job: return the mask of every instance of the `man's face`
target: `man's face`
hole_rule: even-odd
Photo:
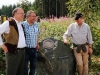
[[[20,10],[19,8],[15,14],[16,18],[21,21],[22,21],[24,17],[24,13],[23,9],[20,8]]]
[[[79,18],[79,19],[75,21],[80,25],[83,23],[83,18]]]
[[[28,16],[28,19],[32,24],[35,20],[36,22],[36,14],[34,13],[32,13]]]

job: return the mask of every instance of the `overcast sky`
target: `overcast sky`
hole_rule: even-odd
[[[16,4],[20,2],[20,0],[0,0],[0,7],[1,9],[2,5],[7,5],[7,6],[11,4],[11,5]],[[35,1],[33,0],[27,0],[33,2]]]

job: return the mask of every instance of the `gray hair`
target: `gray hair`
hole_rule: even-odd
[[[19,7],[18,7],[16,8],[12,11],[12,16],[14,16],[14,15],[18,10],[19,9],[23,9]]]
[[[34,11],[30,10],[26,13],[26,17],[30,16],[31,14],[32,13],[36,13]]]

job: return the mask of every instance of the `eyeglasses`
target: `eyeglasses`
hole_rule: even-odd
[[[29,17],[37,17],[35,16],[29,15]]]
[[[16,13],[19,14],[25,15],[25,13]]]
[[[32,16],[35,17],[37,16]]]

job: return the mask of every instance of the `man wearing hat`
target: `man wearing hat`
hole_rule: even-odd
[[[83,22],[83,15],[80,13],[76,13],[74,18],[76,22],[72,23],[68,28],[66,32],[65,32],[63,36],[64,42],[65,44],[69,44],[68,38],[71,37],[73,45],[73,51],[76,59],[76,63],[77,67],[78,75],[88,75],[88,57],[89,57],[88,53],[92,54],[92,44],[93,44],[91,32],[89,25]]]

